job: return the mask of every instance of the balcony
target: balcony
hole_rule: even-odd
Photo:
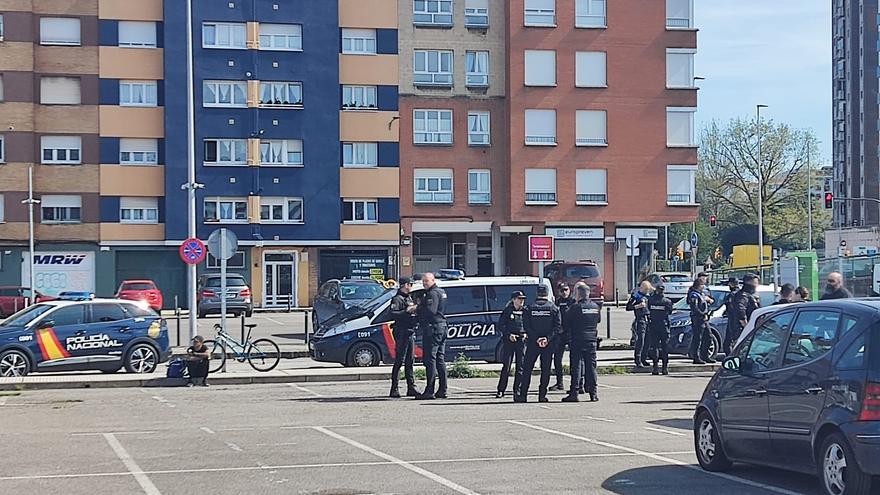
[[[668,17],[666,20],[666,27],[670,29],[690,29],[694,26],[692,26],[690,18],[676,17]]]

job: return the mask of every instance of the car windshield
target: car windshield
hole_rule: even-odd
[[[600,276],[598,268],[594,266],[584,265],[579,265],[575,266],[566,267],[563,271],[564,278],[596,278]]]
[[[729,291],[710,289],[710,293],[715,302],[709,307],[710,311],[715,311],[723,305],[729,292]],[[688,310],[690,309],[686,298],[682,298],[673,305],[673,310]]]
[[[385,290],[384,286],[377,283],[366,283],[362,284],[342,284],[340,287],[340,296],[342,300],[371,300],[382,294]]]
[[[666,282],[681,283],[687,283],[692,282],[689,276],[683,275],[664,275],[663,277]]]
[[[0,323],[0,327],[19,326],[25,326],[54,307],[50,305],[43,304],[28,307],[12,315]]]
[[[121,290],[126,291],[137,291],[152,290],[156,287],[151,283],[127,283],[122,286]]]
[[[247,285],[243,277],[239,276],[227,276],[227,286],[245,286]],[[206,287],[212,287],[217,288],[221,287],[221,277],[212,277],[207,279],[206,283]]]

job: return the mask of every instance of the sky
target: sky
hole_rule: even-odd
[[[762,117],[784,122],[796,128],[812,129],[820,142],[821,158],[829,166],[832,152],[831,133],[831,1],[825,0],[696,0],[694,17],[698,31],[698,53],[695,59],[695,76],[707,78],[696,83],[699,87],[699,106],[696,118],[697,130],[713,120],[726,121],[735,117],[755,118],[756,104],[766,104],[770,107],[762,110]]]

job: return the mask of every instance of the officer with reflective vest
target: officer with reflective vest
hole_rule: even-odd
[[[549,289],[543,285],[537,287],[537,300],[526,313],[525,322],[525,327],[528,337],[526,345],[525,360],[521,388],[518,395],[514,396],[514,402],[526,402],[531,380],[531,375],[537,360],[541,359],[541,373],[539,389],[539,402],[548,402],[546,395],[548,390],[550,378],[554,345],[555,341],[561,337],[562,328],[561,317],[558,307],[549,300]]]
[[[662,375],[668,375],[668,364],[669,360],[668,349],[668,344],[670,336],[670,316],[673,310],[673,302],[665,296],[663,284],[659,284],[648,300],[649,317],[648,332],[648,343],[653,363],[652,375],[659,375],[661,371],[658,365],[658,357],[662,362]]]
[[[510,373],[510,369],[514,361],[516,366],[514,382],[514,396],[518,396],[521,384],[525,347],[525,343],[527,336],[524,326],[524,314],[529,310],[525,305],[526,295],[520,291],[514,291],[511,296],[511,300],[503,310],[498,322],[498,328],[501,334],[502,343],[501,354],[502,369],[497,388],[496,398],[503,398],[506,392]]]
[[[585,388],[593,402],[598,401],[597,386],[597,356],[598,326],[601,321],[601,307],[589,299],[589,287],[579,284],[576,288],[577,302],[569,308],[566,317],[566,324],[571,337],[570,346],[570,361],[572,380],[569,395],[563,398],[563,402],[579,402],[578,377],[583,373],[585,377]]]

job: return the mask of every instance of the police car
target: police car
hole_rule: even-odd
[[[168,360],[171,352],[166,322],[156,313],[138,302],[110,299],[77,300],[58,300],[40,303],[24,309],[0,322],[0,377],[24,376],[31,372],[95,370],[112,373],[123,367],[130,373],[152,373],[159,364]]]

